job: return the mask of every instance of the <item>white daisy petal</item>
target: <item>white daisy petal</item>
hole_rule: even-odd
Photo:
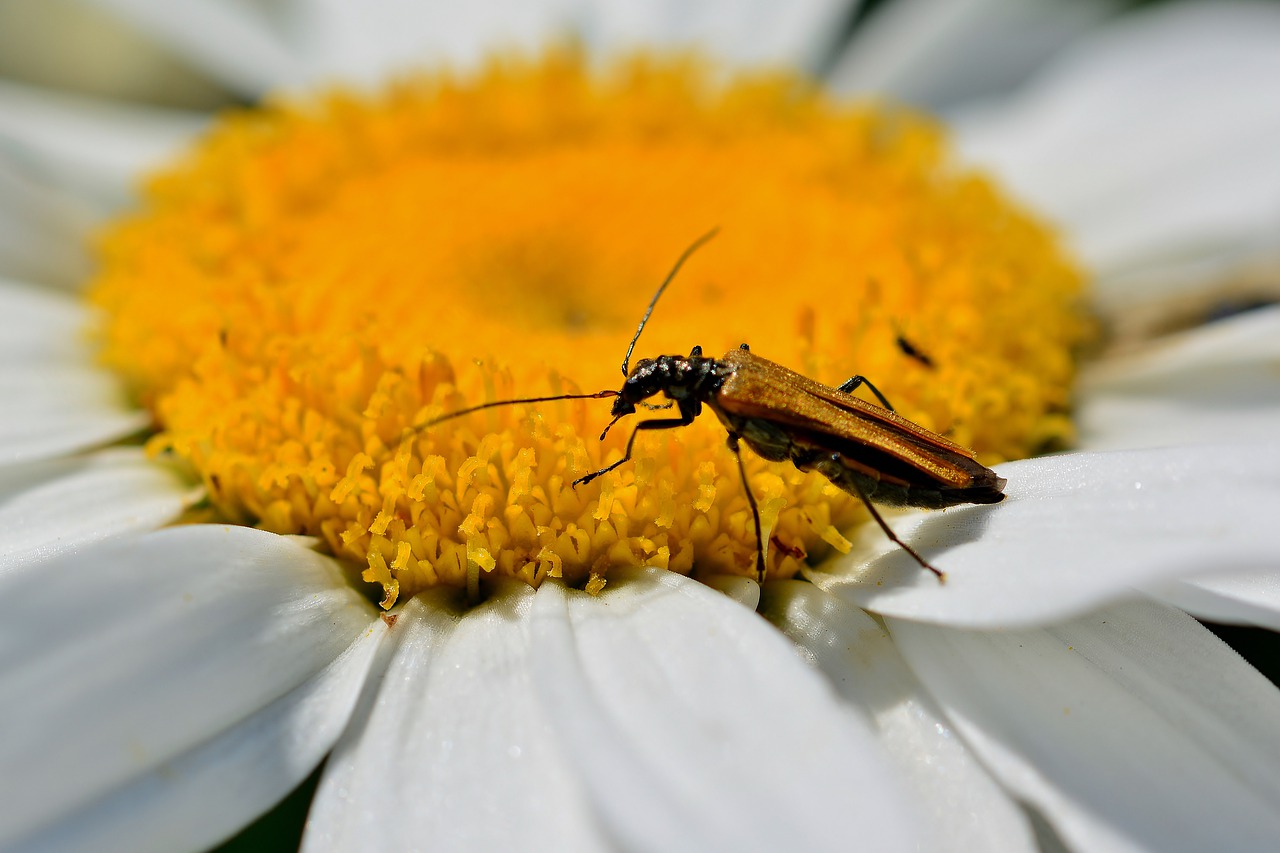
[[[193,489],[177,472],[151,460],[140,449],[124,448],[81,457],[58,459],[0,469],[0,528],[5,534],[0,540],[0,576],[108,538],[153,530],[171,520],[203,494],[201,489]]]
[[[534,679],[560,740],[603,821],[620,846],[630,849],[675,850],[847,849],[851,837],[873,850],[916,849],[917,805],[909,801],[867,721],[837,701],[821,678],[801,662],[794,649],[754,614],[714,590],[666,571],[646,570],[630,573],[597,598],[544,583],[533,601]]]
[[[1092,450],[1198,442],[1264,440],[1280,434],[1280,374],[1274,367],[1280,359],[1280,307],[1270,307],[1235,316],[1152,342],[1136,352],[1109,358],[1087,368],[1082,378],[1078,419],[1081,445]]]
[[[176,54],[245,95],[256,96],[269,89],[302,81],[306,76],[304,68],[279,31],[288,28],[290,12],[285,3],[263,3],[240,0],[185,0],[180,4],[156,0],[89,0],[97,5],[127,20],[138,29],[173,49]]]
[[[118,379],[88,364],[79,366],[18,363],[0,361],[0,466],[43,459],[101,444],[135,433],[148,425],[149,419],[145,413],[129,406]]]
[[[1280,444],[1219,446],[1070,454],[1009,463],[997,469],[1008,481],[1006,501],[996,506],[952,508],[941,513],[917,513],[888,519],[895,532],[948,574],[943,585],[868,524],[851,556],[838,559],[811,576],[818,585],[864,608],[886,615],[971,627],[1023,626],[1068,618],[1114,600],[1136,596],[1140,585],[1205,573],[1270,569],[1280,551],[1280,527],[1274,523],[1274,494],[1280,478]],[[867,551],[878,549],[878,556],[866,567]]]
[[[0,764],[6,771],[0,778],[0,845],[8,844],[99,805],[105,798],[219,736],[320,673],[375,621],[371,606],[344,582],[337,564],[282,537],[245,528],[200,525],[167,529],[138,538],[103,543],[0,579],[0,731]]]
[[[850,95],[887,96],[936,109],[959,100],[1013,87],[1064,46],[1114,12],[1114,3],[1092,1],[1065,3],[1043,0],[897,0],[879,5],[858,30],[829,75],[828,84],[835,92]]]
[[[1109,609],[1053,628],[994,632],[952,630],[891,618],[888,625],[899,648],[965,738],[1011,791],[1040,809],[1075,850],[1269,850],[1280,835],[1280,692],[1203,627],[1181,612],[1152,603],[1136,603]]]
[[[1214,371],[1225,375],[1229,371],[1256,370],[1258,363],[1280,359],[1280,306],[1273,305],[1238,314],[1152,341],[1128,354],[1110,355],[1104,360],[1088,366],[1083,393],[1088,395],[1104,391],[1113,386],[1127,387],[1149,393],[1176,394],[1185,380],[1197,381],[1199,372]]]
[[[270,808],[296,786],[317,766],[342,733],[386,626],[375,622],[373,629],[362,634],[327,667],[295,689],[238,724],[115,791],[82,812],[21,843],[19,850],[65,853],[80,850],[95,853],[114,850],[136,853],[205,849],[234,833]]]
[[[160,39],[182,50],[185,57],[243,92],[256,93],[270,86],[292,86],[335,79],[370,84],[411,68],[444,64],[457,68],[472,68],[495,51],[514,48],[535,52],[554,40],[578,37],[589,50],[605,56],[647,45],[682,48],[697,46],[712,55],[740,64],[798,64],[812,67],[829,46],[833,30],[848,13],[845,0],[806,0],[785,4],[713,0],[667,5],[631,0],[543,0],[536,2],[419,3],[412,0],[377,0],[354,5],[337,0],[293,0],[255,9],[248,3],[185,3],[180,11],[162,0],[95,0]]]
[[[42,459],[105,443],[137,432],[150,422],[145,413],[128,404],[120,380],[93,365],[82,338],[92,321],[92,313],[72,298],[0,280],[0,466]]]
[[[757,610],[760,601],[761,591],[759,583],[754,579],[736,575],[713,575],[699,579],[710,587],[719,591],[751,611]]]
[[[411,601],[398,614],[367,691],[349,729],[327,764],[306,828],[305,850],[414,849],[426,839],[441,849],[514,849],[597,850],[605,846],[572,770],[559,750],[532,688],[530,657],[546,652],[532,645],[528,620],[533,589],[514,582],[482,606],[463,615],[448,593],[427,593]]]
[[[763,614],[806,651],[844,699],[862,710],[875,723],[881,741],[911,785],[929,831],[922,849],[933,851],[1036,850],[1036,844],[1022,812],[985,771],[926,694],[882,627],[860,610],[808,584],[788,581],[766,585]]]
[[[1168,299],[1172,270],[1189,265],[1198,274],[1184,282],[1189,288],[1217,266],[1233,267],[1260,252],[1280,252],[1280,175],[1273,153],[1280,145],[1280,73],[1280,10],[1270,3],[1218,2],[1173,4],[1137,14],[1080,45],[1008,103],[960,116],[957,123],[960,147],[971,160],[994,169],[1017,194],[1061,222],[1090,266],[1103,275],[1098,299],[1110,313],[1119,314],[1151,299]]]
[[[696,46],[713,56],[744,65],[787,65],[814,68],[821,53],[830,50],[834,31],[850,13],[847,0],[801,0],[787,3],[747,2],[740,0],[701,0],[695,3],[657,4],[643,0],[608,0],[604,2],[579,2],[575,11],[580,32],[605,55],[655,45],[667,48]]]
[[[1203,619],[1230,624],[1246,624],[1280,631],[1280,572],[1273,571],[1262,573],[1246,573],[1206,578],[1194,578],[1153,585],[1146,590],[1153,596]]]
[[[85,236],[100,218],[93,205],[36,179],[31,170],[0,150],[0,274],[70,289],[77,287],[89,276],[91,266],[84,246]]]
[[[122,105],[3,82],[0,86],[0,143],[11,166],[30,171],[32,179],[56,188],[74,190],[106,212],[131,200],[138,174],[160,162],[174,158],[206,124],[206,116]]]
[[[412,0],[377,0],[356,5],[337,0],[293,0],[288,5],[289,36],[299,52],[308,59],[308,75],[314,80],[338,79],[372,85],[398,71],[444,65],[460,69],[474,68],[494,50],[516,48],[533,51],[554,39],[571,33],[572,3],[567,0],[543,0],[536,2],[419,3]]]
[[[82,364],[93,356],[87,332],[93,321],[93,311],[81,300],[35,286],[0,278],[0,363],[26,360],[65,364]]]

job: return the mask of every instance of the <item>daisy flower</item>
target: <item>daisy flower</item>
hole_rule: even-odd
[[[704,7],[678,19],[616,7],[494,9],[384,29],[329,5],[287,27],[264,28],[248,4],[104,3],[248,94],[342,77],[361,85],[408,58],[455,70],[401,76],[377,90],[328,88],[229,115],[148,181],[140,202],[98,232],[95,267],[77,260],[71,238],[119,203],[138,168],[155,169],[199,121],[72,103],[8,86],[0,201],[5,221],[0,292],[0,613],[1,846],[16,849],[197,849],[216,844],[274,805],[326,759],[302,841],[308,849],[512,846],[565,849],[1263,849],[1280,836],[1280,694],[1191,616],[1280,628],[1273,497],[1280,474],[1274,307],[1201,324],[1207,308],[1264,294],[1280,202],[1275,150],[1280,16],[1267,5],[1187,5],[1131,16],[1076,43],[1016,93],[981,105],[937,96],[955,124],[956,154],[935,124],[899,108],[838,102],[788,74],[726,75],[688,55],[607,60],[641,44],[702,45],[739,64],[821,66],[844,8],[818,2],[779,12]],[[872,377],[906,416],[975,450],[1009,482],[1004,504],[892,516],[893,529],[950,575],[942,586],[865,521],[859,502],[817,475],[743,456],[771,543],[767,581],[754,580],[754,520],[722,431],[711,419],[637,441],[632,461],[583,488],[571,480],[622,457],[628,433],[598,438],[605,413],[596,400],[494,408],[421,429],[428,420],[482,401],[615,388],[621,346],[678,250],[713,224],[723,232],[684,268],[640,341],[645,353],[726,350],[748,340],[758,352],[832,384],[855,372]],[[1085,312],[1082,272],[1030,206],[1045,210],[1096,277],[1102,332],[1125,345],[1085,370],[1072,423],[1074,355],[1100,337]],[[865,89],[865,62],[850,52],[830,63],[836,91]],[[585,36],[579,48],[541,48],[569,25]],[[880,37],[876,49],[910,58],[912,39]],[[53,285],[88,279],[84,299]],[[972,165],[1002,176],[1008,196]]]

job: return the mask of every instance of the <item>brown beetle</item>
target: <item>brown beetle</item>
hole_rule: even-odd
[[[626,378],[620,390],[497,401],[445,414],[415,428],[423,428],[488,407],[569,399],[613,398],[612,419],[600,438],[622,417],[635,413],[637,406],[653,407],[644,402],[661,392],[676,408],[680,416],[643,421],[634,428],[622,458],[573,482],[574,487],[589,482],[629,461],[640,432],[689,426],[706,404],[728,430],[728,447],[734,452],[757,531],[756,573],[763,582],[766,569],[765,543],[758,508],[742,463],[739,442],[745,442],[757,455],[772,461],[789,461],[802,471],[817,471],[841,489],[859,498],[887,536],[941,580],[944,575],[896,536],[872,503],[937,509],[962,504],[992,504],[1001,501],[1006,480],[976,461],[974,453],[896,414],[884,395],[864,377],[856,375],[834,389],[751,353],[746,343],[717,359],[705,357],[696,345],[688,356],[666,355],[640,360],[628,371],[631,353],[660,296],[690,255],[717,233],[712,230],[686,249],[653,297],[623,360],[622,371]],[[853,391],[864,385],[878,398],[883,408],[851,395]]]

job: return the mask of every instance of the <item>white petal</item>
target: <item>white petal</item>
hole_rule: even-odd
[[[0,83],[0,138],[9,156],[32,173],[33,178],[52,187],[74,190],[86,198],[95,199],[104,212],[129,200],[140,172],[176,155],[207,122],[205,116],[129,106],[8,83]]]
[[[1072,40],[1099,23],[1113,11],[1113,4],[1089,0],[1066,3],[1044,0],[899,0],[876,7],[842,53],[829,77],[830,88],[845,95],[887,96],[936,109],[962,99],[1011,88]]]
[[[1228,371],[1255,370],[1259,362],[1280,359],[1280,306],[1270,306],[1228,317],[1153,341],[1130,353],[1110,356],[1088,368],[1084,393],[1093,393],[1097,387],[1124,386],[1155,393],[1176,393],[1185,378],[1195,379],[1198,371],[1215,371],[1225,375]]]
[[[714,575],[699,579],[706,585],[717,590],[743,606],[750,611],[756,611],[759,605],[761,593],[760,584],[754,579],[736,575]]]
[[[1189,612],[1199,618],[1231,624],[1246,624],[1280,631],[1280,572],[1272,571],[1180,580],[1150,586],[1148,592],[1159,599]]]
[[[61,293],[0,277],[0,364],[26,360],[54,363],[84,364],[93,356],[88,333],[94,319],[94,313],[85,302]]]
[[[245,528],[189,525],[96,545],[33,568],[0,577],[0,730],[0,764],[6,771],[0,778],[0,844],[9,843],[74,816],[221,735],[317,675],[373,623],[372,607],[346,584],[336,563],[281,537]]]
[[[514,583],[484,605],[466,613],[444,593],[423,594],[399,611],[366,693],[348,731],[327,764],[308,819],[304,847],[309,850],[410,850],[429,840],[434,848],[462,850],[536,849],[573,851],[605,848],[573,771],[560,751],[531,685],[531,656],[545,652],[532,646],[528,618],[533,590]]]
[[[987,632],[953,630],[896,619],[887,620],[899,648],[967,740],[1008,788],[1041,810],[1072,848],[1084,850],[1146,850],[1179,851],[1270,849],[1280,834],[1280,692],[1205,629],[1181,612],[1147,602],[1112,608],[1066,624],[1042,630]]]
[[[876,613],[961,626],[989,627],[1030,625],[1071,617],[1108,602],[1137,595],[1137,586],[1179,577],[1271,568],[1280,549],[1280,527],[1274,520],[1275,491],[1280,479],[1280,444],[1209,446],[1062,455],[1010,463],[996,469],[1009,480],[1006,501],[995,506],[965,507],[888,519],[895,532],[948,575],[942,585],[867,524],[859,541],[880,554],[867,566],[868,553],[861,548],[823,568],[842,573],[813,572],[813,580],[833,593]]]
[[[1181,265],[1239,266],[1246,258],[1280,249],[1280,174],[1273,153],[1280,145],[1280,22],[1280,10],[1265,2],[1176,3],[1135,14],[1078,47],[1026,87],[1021,98],[961,117],[958,126],[960,147],[972,160],[995,170],[1019,195],[1064,225],[1088,264],[1104,275],[1099,300],[1110,313],[1123,313],[1141,302],[1168,297],[1169,270]],[[1142,277],[1142,269],[1161,266],[1163,275]],[[1139,292],[1133,288],[1160,282],[1167,287]]]
[[[138,29],[171,48],[188,62],[198,66],[230,87],[250,96],[256,96],[269,89],[301,81],[306,76],[297,58],[279,32],[289,26],[287,4],[246,2],[234,0],[185,0],[179,4],[158,0],[90,0],[95,4],[125,19]]]
[[[307,64],[307,73],[312,80],[342,80],[372,85],[394,73],[416,68],[446,65],[461,69],[473,69],[495,50],[516,48],[530,53],[571,31],[573,3],[568,0],[542,0],[535,2],[420,3],[413,0],[382,0],[353,4],[338,0],[294,0],[289,6],[290,37]]]
[[[923,689],[883,629],[866,614],[807,583],[788,581],[766,585],[763,614],[809,654],[843,699],[859,708],[875,725],[881,740],[912,787],[928,831],[922,849],[933,851],[1036,850],[1035,842],[1021,810],[985,771]]]
[[[639,0],[545,0],[516,3],[491,0],[464,4],[421,3],[414,0],[371,0],[355,5],[337,0],[289,0],[269,5],[189,0],[179,8],[162,0],[93,0],[178,51],[187,59],[246,94],[337,79],[373,84],[400,70],[424,66],[473,67],[491,53],[515,48],[531,52],[568,37],[578,38],[592,52],[603,57],[645,46],[663,49],[697,48],[737,64],[796,64],[815,69],[848,13],[845,0],[805,0],[784,4],[730,0],[698,0],[677,4],[656,4]]]
[[[604,823],[621,847],[640,850],[709,850],[847,849],[852,837],[869,850],[915,849],[919,805],[909,800],[867,721],[837,701],[819,675],[802,664],[793,647],[752,613],[714,590],[664,571],[646,569],[615,582],[599,597],[544,584],[533,603],[534,679],[552,724]]]
[[[1258,441],[1280,435],[1280,373],[1275,367],[1280,361],[1280,307],[1270,307],[1228,318],[1150,343],[1132,353],[1111,357],[1087,369],[1081,379],[1079,415],[1080,445],[1093,450],[1199,442]]]
[[[87,279],[91,267],[85,247],[86,236],[101,217],[92,204],[36,178],[27,167],[0,153],[0,273],[45,284],[74,288]]]
[[[81,457],[60,459],[0,468],[0,571],[1,576],[111,537],[157,529],[172,519],[202,495],[172,469],[148,459],[140,449],[124,448]]]
[[[8,360],[0,364],[0,466],[48,458],[115,440],[139,431],[148,425],[149,419],[145,413],[129,406],[120,383],[115,377],[90,365],[76,366],[52,364],[36,361],[19,364]]]
[[[576,17],[580,30],[596,49],[606,55],[655,45],[662,49],[697,47],[712,56],[741,65],[790,65],[814,69],[821,54],[832,49],[833,32],[845,22],[850,4],[841,0],[804,0],[777,4],[764,0],[710,0],[663,4],[640,0],[607,0],[577,3]]]
[[[343,730],[360,691],[371,660],[386,629],[377,622],[372,630],[360,635],[351,646],[314,677],[232,728],[120,788],[81,813],[22,843],[19,850],[100,853],[114,850],[135,853],[206,849],[252,822],[299,784],[324,757]]]
[[[92,312],[69,297],[0,280],[0,413],[0,466],[52,457],[124,437],[147,426],[149,417],[127,403],[121,382],[107,372],[93,366],[83,339],[92,321]]]

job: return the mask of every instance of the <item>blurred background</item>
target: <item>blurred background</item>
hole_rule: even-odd
[[[313,18],[331,16],[334,4],[309,0],[191,0],[171,4],[171,14],[156,16],[155,4],[130,0],[0,0],[0,77],[10,83],[37,86],[61,92],[171,108],[205,110],[255,100],[271,82],[262,78],[262,66],[275,64],[279,82],[294,83],[319,69],[309,60],[330,37]],[[801,57],[783,48],[758,59],[796,60],[842,93],[875,92],[940,112],[964,101],[1006,93],[1082,35],[1137,8],[1160,4],[1141,0],[872,0],[818,4],[827,25],[805,34]],[[632,3],[626,33],[597,33],[591,3],[559,2],[555,6],[542,35],[568,35],[607,47],[673,24],[684,29],[684,41],[717,49],[716,7],[742,4],[687,4],[702,10],[682,21],[681,3]],[[381,71],[421,60],[468,61],[483,49],[476,38],[441,39],[427,33],[400,33],[381,58]],[[244,67],[238,71],[223,57],[193,41],[176,18],[206,19],[209,34],[242,37]],[[465,16],[463,29],[475,34],[486,14],[506,15],[502,4],[478,3],[463,16],[443,9],[417,17],[455,25]],[[394,17],[400,3],[368,3],[370,17]],[[512,25],[513,40],[524,41],[529,37]]]

